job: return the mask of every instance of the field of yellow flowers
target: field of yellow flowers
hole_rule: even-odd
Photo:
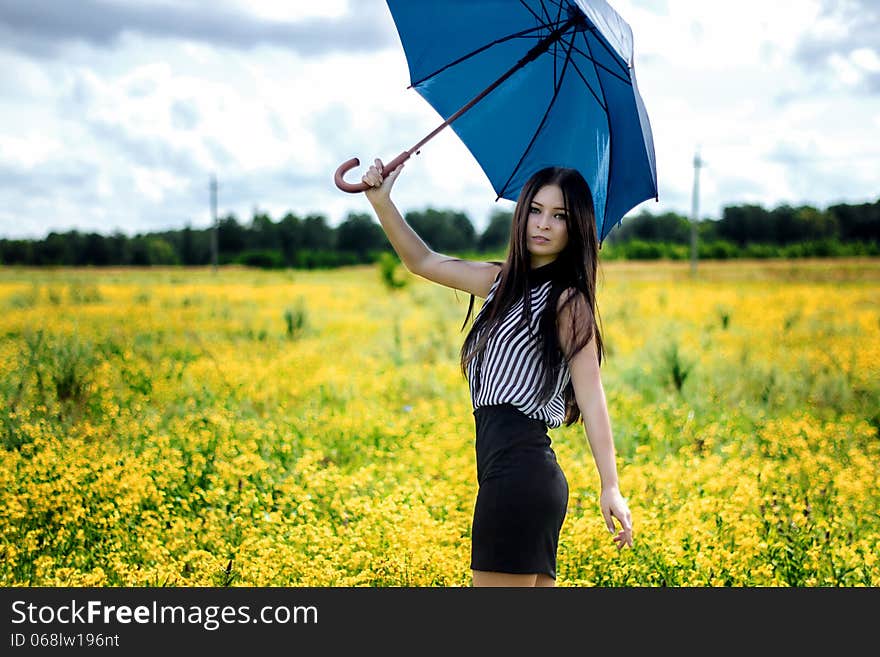
[[[387,285],[375,266],[325,271],[264,271],[241,269],[0,269],[0,583],[5,586],[241,586],[469,586],[470,518],[476,493],[472,408],[457,361],[469,296],[398,271],[399,289]],[[559,548],[558,586],[879,586],[880,566],[880,259],[701,263],[695,276],[687,263],[605,263],[600,270],[599,307],[607,350],[603,378],[617,447],[621,486],[634,515],[635,547],[617,552],[597,507],[598,479],[581,425],[550,430],[554,448],[569,481],[570,500]]]

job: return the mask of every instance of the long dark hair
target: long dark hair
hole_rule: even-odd
[[[565,205],[568,243],[553,265],[553,281],[546,306],[539,320],[539,336],[543,374],[540,396],[544,404],[551,396],[564,361],[569,361],[595,336],[600,366],[604,353],[596,297],[596,283],[599,255],[599,246],[591,191],[587,182],[577,170],[563,167],[549,167],[537,171],[523,186],[514,210],[507,259],[501,264],[500,281],[493,297],[476,317],[462,345],[460,359],[462,373],[467,377],[467,367],[473,359],[482,360],[488,340],[510,309],[529,294],[531,256],[527,248],[527,223],[534,195],[544,186],[555,184],[561,189]],[[568,354],[563,354],[557,331],[557,306],[560,296],[569,288],[575,293],[566,293],[560,310],[570,305],[570,324],[571,347]],[[566,407],[564,423],[569,426],[579,420],[581,415],[570,379],[563,392]],[[524,302],[520,324],[525,326],[531,319],[531,305]],[[467,324],[473,309],[472,297],[462,330]],[[589,322],[578,324],[575,318],[586,315]]]

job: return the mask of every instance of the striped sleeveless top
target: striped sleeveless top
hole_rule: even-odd
[[[476,358],[467,365],[467,376],[473,408],[506,403],[513,405],[529,417],[544,421],[550,429],[561,426],[565,416],[565,404],[563,392],[571,377],[567,362],[562,363],[553,393],[548,402],[542,404],[539,399],[543,370],[541,359],[541,345],[538,339],[540,317],[546,306],[553,282],[554,262],[531,269],[528,300],[531,305],[531,318],[527,327],[522,320],[525,297],[515,304],[504,317],[487,343],[482,359]],[[477,318],[492,299],[500,283],[500,272],[490,289]]]

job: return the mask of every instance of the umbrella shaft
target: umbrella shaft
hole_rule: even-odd
[[[437,134],[467,111],[505,81],[518,70],[536,59],[550,48],[553,43],[559,40],[566,31],[573,25],[581,23],[583,19],[579,16],[571,15],[568,20],[540,41],[521,59],[509,70],[479,94],[452,115],[419,142],[406,152],[410,155],[417,152],[420,148]]]

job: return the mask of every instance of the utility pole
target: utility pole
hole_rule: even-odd
[[[692,197],[691,236],[691,273],[695,276],[697,269],[697,224],[699,220],[699,170],[704,164],[699,152],[699,147],[695,153],[693,162],[694,170],[694,177]]]
[[[216,273],[218,265],[218,227],[217,204],[217,183],[216,176],[212,175],[210,182],[210,199],[212,223],[211,245],[212,257],[212,270]]]

